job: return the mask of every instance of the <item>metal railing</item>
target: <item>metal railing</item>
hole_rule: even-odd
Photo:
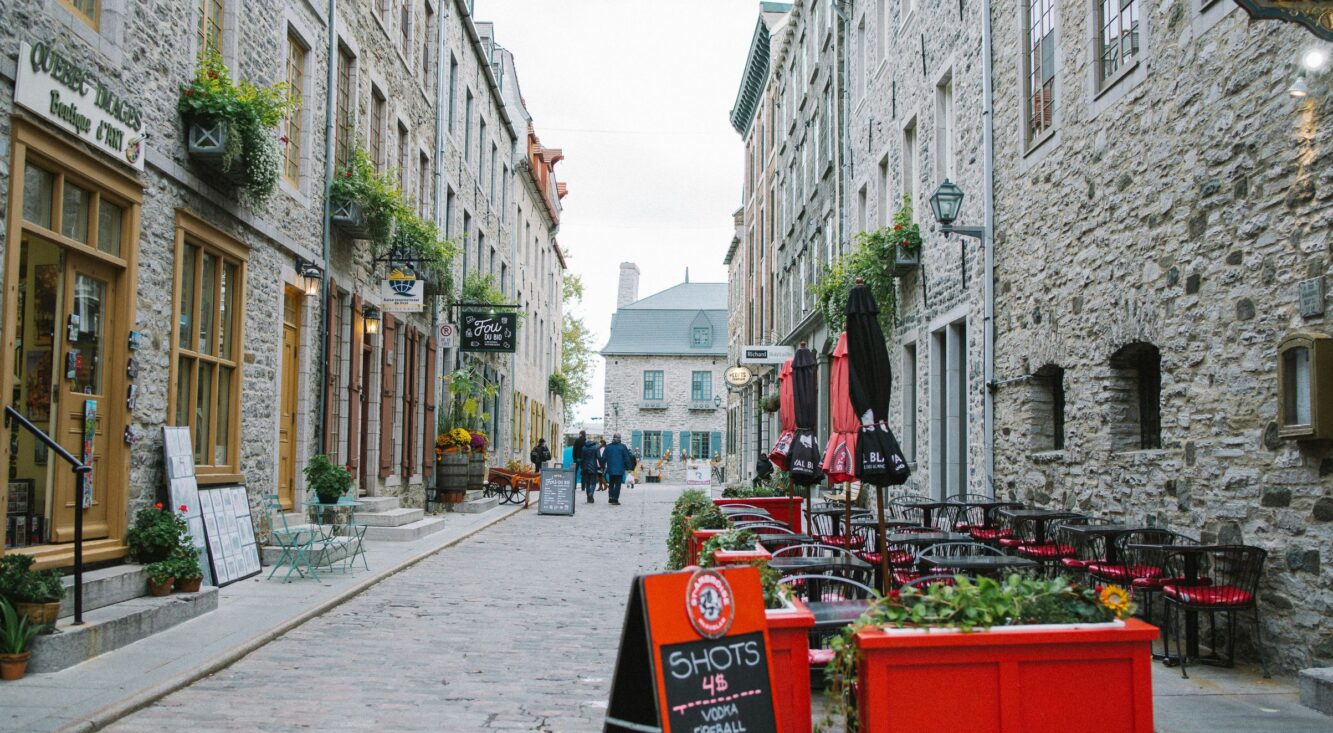
[[[18,425],[29,431],[50,450],[70,464],[75,475],[74,552],[74,625],[82,625],[83,597],[82,579],[83,571],[83,513],[85,508],[82,504],[85,475],[92,471],[92,467],[77,459],[62,446],[28,420],[11,406],[6,406],[4,411],[7,427],[10,420],[16,421]]]

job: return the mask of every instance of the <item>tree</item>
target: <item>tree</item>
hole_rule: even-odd
[[[562,328],[562,347],[560,371],[567,383],[567,391],[564,402],[564,417],[567,424],[573,422],[575,408],[587,401],[592,372],[592,335],[581,318],[571,315],[572,306],[583,298],[583,285],[580,276],[568,273],[563,277],[562,290],[564,313]]]

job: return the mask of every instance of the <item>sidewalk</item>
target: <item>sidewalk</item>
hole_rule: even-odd
[[[0,732],[94,731],[123,715],[226,666],[302,622],[326,612],[379,581],[523,509],[502,504],[478,515],[449,514],[446,529],[413,542],[366,542],[371,571],[321,572],[319,582],[294,578],[290,584],[266,580],[269,567],[261,575],[220,589],[218,610],[58,673],[28,675],[19,681],[0,683]]]
[[[1299,701],[1299,684],[1293,676],[1264,679],[1258,665],[1239,665],[1234,668],[1190,666],[1188,679],[1182,678],[1179,668],[1169,668],[1155,662],[1153,666],[1154,720],[1157,733],[1227,733],[1233,731],[1249,733],[1326,733],[1333,730],[1333,718],[1302,706]]]

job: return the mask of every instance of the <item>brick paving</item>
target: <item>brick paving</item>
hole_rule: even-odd
[[[313,730],[440,731],[528,730],[562,732],[601,730],[630,581],[635,574],[659,570],[665,558],[665,538],[670,507],[681,486],[642,486],[622,492],[622,506],[608,506],[603,492],[595,505],[578,504],[575,517],[538,516],[535,506],[378,584],[334,610],[295,629],[215,675],[199,681],[108,727],[121,733],[187,729],[193,733],[221,730],[274,731]]]

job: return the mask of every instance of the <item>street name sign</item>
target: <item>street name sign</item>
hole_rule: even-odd
[[[740,362],[744,364],[764,364],[779,365],[794,357],[795,347],[787,346],[761,345],[748,345],[743,347]]]
[[[542,467],[538,506],[539,515],[550,514],[572,516],[575,512],[575,468]]]

